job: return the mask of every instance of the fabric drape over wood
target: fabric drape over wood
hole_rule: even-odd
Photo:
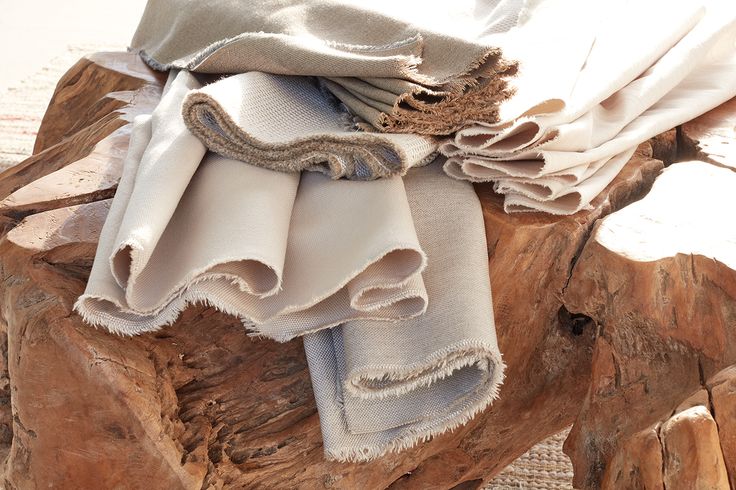
[[[341,460],[370,460],[392,450],[400,450],[466,422],[495,399],[504,373],[494,328],[483,218],[478,199],[469,183],[449,179],[442,171],[443,158],[425,167],[408,169],[407,174],[368,181],[333,179],[318,172],[278,172],[270,169],[272,163],[249,157],[254,165],[208,152],[206,146],[186,128],[181,108],[186,98],[206,91],[188,71],[171,72],[161,101],[151,115],[135,118],[123,174],[104,226],[87,288],[74,307],[88,322],[125,335],[151,331],[173,322],[188,304],[200,302],[241,318],[250,332],[282,342],[303,335],[322,423],[326,457]],[[344,133],[342,144],[357,146],[366,133]],[[228,97],[222,111],[234,115],[243,108]],[[324,159],[331,152],[320,147],[320,134],[303,142],[315,144]],[[304,110],[299,103],[290,105],[291,113]]]
[[[506,52],[520,60],[520,74],[514,81],[517,93],[502,106],[502,120],[494,124],[470,124],[441,146],[441,150],[450,157],[445,170],[452,176],[473,181],[495,181],[497,191],[506,195],[505,206],[506,211],[539,210],[556,214],[571,214],[583,208],[616,176],[639,143],[698,116],[736,95],[736,10],[730,2],[719,0],[665,2],[661,0],[642,2],[590,2],[583,6],[569,0],[549,0],[538,4],[527,22],[499,39]],[[551,50],[565,53],[563,64],[552,71],[548,54],[535,49],[541,41]],[[534,82],[543,74],[545,83]]]

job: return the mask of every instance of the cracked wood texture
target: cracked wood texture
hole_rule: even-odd
[[[563,299],[568,310],[589,316],[598,324],[593,358],[591,384],[564,449],[575,466],[575,486],[587,488],[640,488],[649,489],[730,488],[736,488],[736,373],[733,366],[736,361],[736,229],[731,225],[736,204],[736,172],[727,166],[697,161],[676,163],[664,170],[646,197],[604,218],[596,225],[575,266]]]
[[[687,490],[692,488],[729,489],[729,469],[732,475],[736,456],[736,366],[731,366],[718,373],[710,379],[663,420],[626,438],[606,466],[602,482],[602,488],[625,488]],[[730,484],[734,484],[733,475]]]
[[[121,168],[133,115],[152,111],[161,92],[162,76],[147,69],[136,56],[122,53],[100,53],[81,60],[61,79],[40,130],[33,157],[0,175],[0,312],[6,368],[0,380],[0,447],[5,453],[4,488],[156,488],[167,489],[230,488],[479,488],[535,443],[573,423],[589,387],[596,330],[586,318],[569,313],[563,303],[577,256],[583,250],[596,221],[644,195],[663,166],[645,143],[613,183],[595,200],[591,209],[563,219],[534,213],[507,216],[489,184],[476,187],[484,208],[496,321],[500,345],[508,367],[500,399],[466,426],[409,450],[365,464],[346,464],[324,461],[319,424],[301,342],[277,343],[247,336],[238,320],[201,306],[188,309],[174,325],[153,333],[125,339],[86,325],[72,310],[72,305],[84,288],[98,239]],[[667,147],[667,138],[656,147]]]

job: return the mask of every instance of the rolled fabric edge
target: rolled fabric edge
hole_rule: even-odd
[[[348,379],[342,384],[345,391],[355,396],[366,399],[380,399],[392,396],[399,396],[422,386],[428,386],[438,380],[449,377],[457,370],[468,367],[475,366],[482,371],[489,372],[493,371],[498,351],[496,346],[480,340],[465,340],[446,347],[433,353],[420,361],[407,365],[373,365],[354,370],[348,374]]]

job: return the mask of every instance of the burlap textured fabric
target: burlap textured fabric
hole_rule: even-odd
[[[181,103],[188,90],[199,86],[188,72],[171,75],[162,99],[151,118],[136,121],[122,179],[100,240],[90,280],[76,307],[86,320],[119,333],[132,334],[156,329],[173,321],[188,303],[203,302],[240,317],[259,333],[282,340],[354,319],[402,320],[423,313],[428,299],[420,273],[427,262],[416,235],[402,180],[398,176],[370,182],[335,180],[314,172],[304,174],[276,172],[212,154],[185,128],[181,115]]]
[[[465,120],[497,121],[498,103],[510,94],[505,90],[507,78],[515,73],[515,63],[504,58],[492,39],[493,35],[513,28],[525,8],[526,0],[486,0],[474,3],[448,2],[429,8],[421,1],[398,2],[387,0],[367,3],[356,0],[258,0],[245,6],[237,0],[216,0],[204,3],[187,0],[150,0],[131,44],[152,67],[159,69],[179,68],[207,73],[241,73],[253,71],[290,75],[314,75],[329,79],[327,85],[344,104],[375,127],[393,132],[447,134],[462,126]]]
[[[189,93],[183,103],[183,117],[190,131],[201,139],[209,149],[227,157],[275,170],[295,172],[303,170],[319,171],[331,177],[367,180],[405,174],[410,167],[427,164],[432,160],[438,145],[437,138],[410,134],[397,134],[370,132],[357,132],[350,116],[334,98],[319,88],[313,78],[250,72],[226,78]]]
[[[440,148],[450,158],[446,167],[448,175],[473,181],[494,181],[496,190],[506,195],[505,210],[510,211],[540,210],[556,214],[572,214],[585,207],[618,173],[637,145],[658,134],[698,116],[736,95],[736,11],[731,4],[722,1],[672,2],[653,0],[641,3],[604,2],[585,24],[595,26],[593,42],[589,31],[584,29],[572,37],[579,37],[578,45],[589,46],[585,56],[577,56],[570,67],[575,76],[563,76],[553,91],[540,87],[536,94],[530,87],[521,86],[517,95],[502,110],[510,117],[494,125],[475,124],[461,130]],[[555,10],[548,9],[558,0],[548,0],[532,13],[531,20],[513,33],[534,36],[548,31],[558,17],[564,17],[569,4],[564,2]],[[518,84],[524,84],[529,71],[537,70],[547,62],[517,52],[522,66]],[[652,26],[645,21],[656,15],[663,20]],[[595,22],[602,14],[607,22]],[[624,25],[627,36],[620,35]]]
[[[443,175],[439,164],[411,170],[405,178],[406,189],[420,242],[429,258],[424,277],[430,302],[425,315],[398,324],[370,321],[353,321],[331,330],[325,330],[305,336],[304,342],[321,423],[325,453],[331,459],[357,461],[373,459],[389,451],[400,450],[465,423],[495,399],[504,372],[494,329],[487,253],[481,208],[472,186],[466,182],[454,181]]]

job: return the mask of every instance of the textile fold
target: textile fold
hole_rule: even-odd
[[[178,105],[200,89],[194,77],[184,71],[171,73],[161,102],[151,116],[136,117],[122,177],[103,229],[87,288],[74,307],[88,322],[117,333],[132,334],[155,330],[173,321],[189,303],[204,303],[241,318],[252,333],[282,342],[303,335],[322,425],[326,457],[343,461],[366,461],[408,447],[467,422],[496,398],[504,367],[495,336],[483,217],[478,199],[470,183],[447,179],[442,170],[442,159],[399,177],[388,177],[372,181],[334,180],[317,172],[279,172],[208,152],[184,126]],[[187,183],[179,171],[178,162],[191,176]],[[150,199],[171,205],[158,208]],[[453,240],[464,247],[446,247]]]
[[[193,76],[184,71],[172,75],[166,91],[151,118],[136,121],[125,166],[126,170],[104,228],[88,287],[75,306],[87,321],[127,335],[152,330],[173,322],[189,303],[205,303],[239,317],[255,331],[281,341],[353,319],[403,320],[425,312],[427,300],[421,273],[427,262],[417,238],[402,180],[398,176],[370,182],[332,180],[318,173],[281,173],[206,152],[205,147],[184,126],[180,107],[188,88],[195,89]]]
[[[696,117],[736,95],[736,8],[721,0],[693,2],[602,2],[598,5],[579,6],[573,1],[547,0],[531,13],[531,20],[510,33],[506,39],[509,44],[517,35],[528,41],[507,48],[520,60],[521,72],[515,81],[517,92],[501,109],[504,115],[497,124],[470,124],[442,144],[441,151],[449,157],[445,170],[450,176],[476,182],[493,181],[495,190],[505,196],[505,211],[543,211],[555,214],[572,214],[582,209],[612,181],[639,144],[660,133]],[[549,62],[546,56],[527,48],[536,45],[528,40],[548,38],[552,48],[564,49],[570,55],[562,69],[550,77],[551,84],[534,84],[532,75],[547,69]],[[565,35],[555,34],[558,25],[571,18],[587,27],[565,30]],[[654,25],[647,21],[655,16],[661,20]],[[628,27],[625,37],[620,33],[623,25]],[[584,14],[585,23],[574,12]],[[706,80],[720,80],[717,85]]]
[[[426,164],[433,160],[438,144],[437,138],[411,134],[396,134],[356,131],[350,115],[340,107],[340,103],[317,86],[315,80],[305,77],[276,75],[257,72],[248,72],[223,79],[188,94],[183,103],[183,116],[189,130],[201,139],[209,149],[227,157],[275,170],[286,171],[316,170],[333,177],[366,180],[405,174],[410,167]]]
[[[366,461],[402,449],[467,422],[496,398],[504,369],[495,334],[482,210],[471,184],[445,177],[442,158],[425,167],[403,169],[404,177],[388,176],[370,181],[334,179],[319,172],[274,171],[263,156],[248,156],[249,163],[213,153],[185,127],[186,102],[202,94],[217,94],[218,108],[260,137],[279,129],[266,124],[255,130],[264,114],[243,118],[244,110],[258,110],[258,106],[233,101],[247,99],[241,81],[234,77],[216,82],[208,92],[188,71],[171,71],[161,101],[151,115],[135,118],[122,178],[106,219],[87,287],[74,306],[87,322],[121,334],[139,334],[172,323],[189,303],[203,303],[240,318],[251,333],[283,342],[303,335],[322,425],[326,457],[343,461]],[[300,100],[307,78],[267,78],[268,83],[286,83],[281,99],[289,105],[275,109],[310,115],[309,104],[324,103],[324,98]],[[294,150],[322,140],[322,133],[308,130]],[[321,128],[337,128],[339,114],[326,111]],[[246,91],[255,86],[252,77],[248,77]],[[302,123],[316,125],[309,116]],[[463,247],[446,246],[453,241]]]

